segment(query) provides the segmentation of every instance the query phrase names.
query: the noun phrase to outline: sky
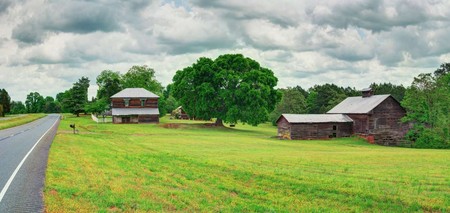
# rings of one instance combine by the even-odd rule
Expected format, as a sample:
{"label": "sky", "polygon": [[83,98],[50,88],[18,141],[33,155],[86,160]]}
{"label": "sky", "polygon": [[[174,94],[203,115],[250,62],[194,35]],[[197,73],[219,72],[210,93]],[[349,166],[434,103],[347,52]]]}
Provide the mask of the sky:
{"label": "sky", "polygon": [[0,0],[0,88],[5,88],[13,100],[24,101],[28,93],[36,91],[45,96],[53,96],[70,88],[82,75],[91,79],[89,97],[94,96],[97,88],[95,80],[102,70],[111,70],[125,73],[134,65],[147,65],[155,70],[156,78],[164,86],[170,83],[175,72],[193,64],[200,57],[209,57],[213,59],[223,54],[240,53],[257,61],[264,67],[270,68],[278,79],[278,88],[292,87],[299,85],[306,89],[317,84],[333,83],[339,86],[349,86],[358,89],[366,88],[373,82],[379,83],[388,82],[409,86],[417,74],[434,72],[442,63],[450,62],[450,0],[348,0],[301,0],[229,0],[225,1],[203,0],[101,0],[72,1],[51,0]]}

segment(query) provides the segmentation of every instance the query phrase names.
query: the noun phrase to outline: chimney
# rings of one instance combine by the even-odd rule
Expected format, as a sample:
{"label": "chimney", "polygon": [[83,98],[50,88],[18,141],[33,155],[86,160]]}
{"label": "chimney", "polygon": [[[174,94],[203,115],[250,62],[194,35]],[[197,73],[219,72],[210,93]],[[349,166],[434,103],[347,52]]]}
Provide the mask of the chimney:
{"label": "chimney", "polygon": [[364,98],[371,97],[373,94],[373,92],[372,88],[366,88],[361,90],[362,94],[363,99]]}

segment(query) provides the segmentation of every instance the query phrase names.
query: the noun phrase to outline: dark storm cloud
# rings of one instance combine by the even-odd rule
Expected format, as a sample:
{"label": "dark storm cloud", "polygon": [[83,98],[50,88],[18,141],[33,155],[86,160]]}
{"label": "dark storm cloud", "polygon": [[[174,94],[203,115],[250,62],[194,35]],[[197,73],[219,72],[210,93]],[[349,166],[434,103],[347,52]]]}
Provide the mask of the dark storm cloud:
{"label": "dark storm cloud", "polygon": [[312,22],[319,25],[329,25],[338,28],[347,28],[350,26],[354,26],[374,31],[376,32],[389,30],[394,27],[403,27],[420,24],[428,21],[434,18],[427,14],[425,9],[418,2],[408,1],[391,2],[389,1],[384,2],[379,0],[368,0],[366,1],[341,1],[337,4],[327,5],[317,5],[307,10],[307,14],[312,18]]}
{"label": "dark storm cloud", "polygon": [[57,2],[49,5],[26,20],[15,28],[12,33],[13,38],[26,43],[38,43],[43,41],[49,34],[61,32],[83,34],[97,31],[110,32],[121,29],[118,20],[118,13],[114,11],[110,8],[94,2]]}
{"label": "dark storm cloud", "polygon": [[[256,19],[264,19],[283,27],[296,26],[298,23],[299,14],[304,12],[293,8],[288,9],[292,2],[288,1],[277,1],[271,2],[269,6],[266,2],[260,1],[261,5],[254,7],[252,2],[239,1],[235,1],[199,0],[190,1],[193,5],[201,8],[217,10],[223,16],[225,21],[226,19],[231,20],[232,23],[238,21]],[[284,10],[285,13],[280,12],[275,9],[282,7],[283,6],[288,10]]]}
{"label": "dark storm cloud", "polygon": [[8,8],[12,5],[13,1],[11,0],[4,0],[0,1],[0,15],[8,10]]}

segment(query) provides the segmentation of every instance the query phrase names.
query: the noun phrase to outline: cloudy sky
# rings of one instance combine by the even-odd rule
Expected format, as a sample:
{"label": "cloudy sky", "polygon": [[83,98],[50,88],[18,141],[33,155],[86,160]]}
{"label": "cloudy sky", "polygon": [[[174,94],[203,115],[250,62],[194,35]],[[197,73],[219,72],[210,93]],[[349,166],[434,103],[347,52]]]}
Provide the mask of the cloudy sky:
{"label": "cloudy sky", "polygon": [[372,82],[390,82],[397,84],[410,85],[414,77],[420,73],[434,71],[441,63],[450,62],[450,0],[388,0],[384,1],[370,0],[323,0],[277,0],[229,0],[225,1],[203,0],[96,0],[76,1],[42,0],[0,0],[0,88],[6,88],[13,100],[23,101],[30,92],[37,91],[44,96],[52,96],[71,87],[80,77],[87,76],[91,81],[90,97],[95,95],[95,78],[103,70],[108,69],[124,73],[133,65],[147,65],[155,69],[157,80],[167,85],[176,71],[192,64],[201,56],[214,58],[225,53],[241,53],[258,61],[264,66],[272,69],[279,80],[278,87],[297,86],[308,88],[316,84],[333,83],[342,86],[351,86],[359,89],[367,86]]}

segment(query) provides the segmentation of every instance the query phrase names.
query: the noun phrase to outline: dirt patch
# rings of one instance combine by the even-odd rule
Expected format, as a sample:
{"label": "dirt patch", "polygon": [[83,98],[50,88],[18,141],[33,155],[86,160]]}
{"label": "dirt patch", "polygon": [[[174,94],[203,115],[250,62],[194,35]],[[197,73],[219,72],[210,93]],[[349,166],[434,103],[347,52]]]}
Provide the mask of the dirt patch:
{"label": "dirt patch", "polygon": [[55,189],[51,189],[53,190],[50,190],[49,194],[54,196],[58,194],[58,193]]}
{"label": "dirt patch", "polygon": [[171,129],[178,129],[195,128],[223,128],[223,126],[217,126],[213,123],[191,124],[183,123],[167,123],[165,124],[161,124],[160,126],[164,128]]}
{"label": "dirt patch", "polygon": [[174,129],[178,129],[180,128],[182,124],[174,123],[168,123],[161,125],[163,128]]}

